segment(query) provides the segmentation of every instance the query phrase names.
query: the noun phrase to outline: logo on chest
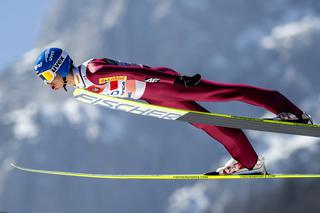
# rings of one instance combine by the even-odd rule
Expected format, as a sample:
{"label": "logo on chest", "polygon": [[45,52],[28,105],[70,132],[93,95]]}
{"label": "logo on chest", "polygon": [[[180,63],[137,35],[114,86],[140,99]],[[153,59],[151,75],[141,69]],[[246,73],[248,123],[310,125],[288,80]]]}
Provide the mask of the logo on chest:
{"label": "logo on chest", "polygon": [[126,81],[113,81],[109,82],[109,95],[114,96],[123,96],[125,95],[126,87]]}
{"label": "logo on chest", "polygon": [[109,77],[99,78],[99,84],[104,84],[108,82],[121,81],[125,81],[127,80],[127,76],[111,76],[113,77]]}
{"label": "logo on chest", "polygon": [[92,92],[100,94],[98,93],[100,93],[104,90],[106,86],[104,85],[93,85],[91,86],[85,89],[87,89],[87,90]]}
{"label": "logo on chest", "polygon": [[111,91],[114,90],[118,89],[118,81],[111,81],[110,84],[110,89]]}

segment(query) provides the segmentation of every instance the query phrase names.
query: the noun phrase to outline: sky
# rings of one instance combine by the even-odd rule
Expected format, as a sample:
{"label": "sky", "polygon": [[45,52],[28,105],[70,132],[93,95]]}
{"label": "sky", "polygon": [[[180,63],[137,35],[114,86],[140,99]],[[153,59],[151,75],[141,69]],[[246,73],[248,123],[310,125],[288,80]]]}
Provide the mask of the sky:
{"label": "sky", "polygon": [[10,0],[1,0],[0,15],[0,24],[1,28],[0,39],[0,70],[3,70],[6,66],[20,58],[25,52],[34,47],[41,28],[42,21],[46,16],[48,12],[51,5],[52,0],[30,0],[26,1]]}

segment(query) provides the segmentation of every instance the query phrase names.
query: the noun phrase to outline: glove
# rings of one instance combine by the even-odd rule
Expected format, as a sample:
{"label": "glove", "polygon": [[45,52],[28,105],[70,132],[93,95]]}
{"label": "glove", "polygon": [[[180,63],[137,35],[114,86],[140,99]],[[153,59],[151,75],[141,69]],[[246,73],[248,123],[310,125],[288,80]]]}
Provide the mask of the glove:
{"label": "glove", "polygon": [[176,83],[181,84],[188,88],[188,87],[192,87],[197,85],[199,84],[201,79],[201,75],[200,74],[196,74],[196,75],[189,77],[191,76],[178,76],[175,81],[175,85]]}

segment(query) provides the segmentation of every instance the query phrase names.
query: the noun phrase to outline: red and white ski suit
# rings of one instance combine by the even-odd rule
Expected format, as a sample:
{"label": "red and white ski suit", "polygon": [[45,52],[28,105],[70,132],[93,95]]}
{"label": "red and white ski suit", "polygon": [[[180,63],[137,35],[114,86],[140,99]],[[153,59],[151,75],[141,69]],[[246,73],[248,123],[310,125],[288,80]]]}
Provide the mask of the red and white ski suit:
{"label": "red and white ski suit", "polygon": [[[209,112],[196,102],[211,102],[240,101],[263,108],[276,114],[283,112],[290,112],[298,116],[303,115],[302,111],[278,91],[265,89],[243,84],[226,84],[202,79],[198,85],[188,88],[181,84],[175,82],[180,73],[168,68],[162,67],[150,67],[143,65],[125,63],[104,58],[105,59],[92,59],[73,69],[77,88],[78,87],[84,88],[91,91],[108,95],[144,100],[152,104],[163,106],[196,111]],[[204,131],[223,145],[231,155],[235,159],[249,169],[253,168],[257,161],[258,156],[245,135],[242,130],[238,129],[221,127],[197,123],[190,124]]]}

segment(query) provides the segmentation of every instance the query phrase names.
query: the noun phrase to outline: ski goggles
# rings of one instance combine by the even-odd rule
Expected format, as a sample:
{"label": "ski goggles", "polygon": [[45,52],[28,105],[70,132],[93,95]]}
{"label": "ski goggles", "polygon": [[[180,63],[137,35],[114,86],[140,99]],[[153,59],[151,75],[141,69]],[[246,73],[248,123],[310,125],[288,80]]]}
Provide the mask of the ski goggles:
{"label": "ski goggles", "polygon": [[52,82],[55,78],[57,74],[56,74],[59,69],[63,64],[68,55],[64,52],[62,52],[62,53],[59,57],[59,58],[56,62],[52,67],[52,68],[42,72],[37,71],[37,75],[44,81],[45,84],[53,83]]}
{"label": "ski goggles", "polygon": [[50,69],[48,70],[47,70],[41,73],[38,73],[38,75],[44,82],[46,84],[52,83],[52,82],[56,76],[56,72],[54,72]]}

